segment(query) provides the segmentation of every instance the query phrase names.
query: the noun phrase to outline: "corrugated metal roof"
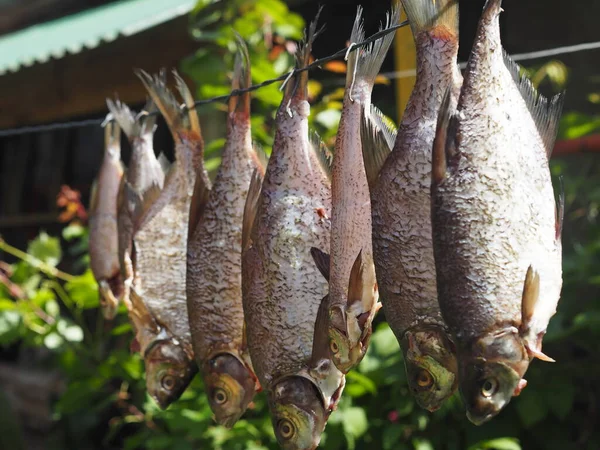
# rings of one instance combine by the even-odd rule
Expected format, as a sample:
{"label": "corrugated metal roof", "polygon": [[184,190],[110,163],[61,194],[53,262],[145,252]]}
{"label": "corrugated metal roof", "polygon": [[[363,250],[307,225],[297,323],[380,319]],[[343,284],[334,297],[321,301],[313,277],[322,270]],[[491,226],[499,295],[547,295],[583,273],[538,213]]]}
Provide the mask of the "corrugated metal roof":
{"label": "corrugated metal roof", "polygon": [[10,72],[16,72],[22,67],[45,62],[52,58],[59,59],[68,54],[75,54],[87,49],[95,48],[103,42],[110,42],[121,36],[131,36],[170,20],[189,13],[195,5],[196,0],[124,0],[29,27],[0,37],[0,75]]}

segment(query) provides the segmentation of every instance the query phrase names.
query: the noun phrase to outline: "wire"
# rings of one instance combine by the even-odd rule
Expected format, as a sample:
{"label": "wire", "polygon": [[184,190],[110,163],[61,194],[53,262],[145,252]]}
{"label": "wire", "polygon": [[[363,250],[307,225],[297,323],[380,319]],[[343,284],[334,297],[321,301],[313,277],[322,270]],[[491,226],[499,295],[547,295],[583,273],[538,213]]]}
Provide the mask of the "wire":
{"label": "wire", "polygon": [[[399,24],[388,27],[379,31],[363,41],[359,43],[354,43],[351,49],[342,49],[331,55],[314,61],[314,62],[304,67],[295,69],[276,78],[267,80],[261,83],[242,89],[234,89],[228,94],[194,102],[194,106],[196,107],[217,102],[223,102],[228,101],[231,97],[254,91],[280,81],[284,81],[297,74],[320,66],[327,62],[337,59],[345,55],[351,51],[355,51],[400,28],[408,25],[408,21],[404,21]],[[104,122],[105,119],[90,119],[86,120],[23,127],[0,130],[0,138],[4,137],[71,128],[100,125]],[[158,115],[158,111],[147,113],[147,115]],[[182,109],[186,109],[186,105],[182,105]]]}
{"label": "wire", "polygon": [[[224,102],[229,100],[231,96],[235,96],[254,91],[274,83],[285,80],[299,73],[321,66],[325,63],[340,58],[350,52],[355,51],[400,28],[408,25],[408,20],[401,23],[379,31],[360,43],[353,44],[351,48],[344,48],[329,56],[319,59],[304,67],[293,70],[278,77],[244,89],[235,89],[228,94],[203,100],[196,101],[193,106],[197,107],[217,102]],[[0,138],[4,137],[88,126],[100,126],[105,119],[89,119],[83,120],[22,127],[0,130]],[[558,47],[550,49],[510,55],[514,61],[519,61],[535,59],[565,54],[569,54],[596,49],[600,49],[600,41],[596,42],[584,43],[575,45]],[[401,71],[382,73],[381,75],[389,79],[395,79],[416,76],[416,71],[412,69]],[[462,70],[466,67],[466,61],[458,64]],[[157,115],[156,111],[147,115]]]}
{"label": "wire", "polygon": [[[509,55],[513,61],[522,61],[543,58],[565,54],[569,54],[591,50],[600,49],[600,41],[594,42],[578,44],[577,45],[565,46],[544,50]],[[414,77],[416,74],[416,69],[412,69],[408,70],[383,73],[381,75],[389,79],[397,79],[410,77]],[[465,69],[467,65],[467,62],[462,62],[458,64],[461,69]]]}

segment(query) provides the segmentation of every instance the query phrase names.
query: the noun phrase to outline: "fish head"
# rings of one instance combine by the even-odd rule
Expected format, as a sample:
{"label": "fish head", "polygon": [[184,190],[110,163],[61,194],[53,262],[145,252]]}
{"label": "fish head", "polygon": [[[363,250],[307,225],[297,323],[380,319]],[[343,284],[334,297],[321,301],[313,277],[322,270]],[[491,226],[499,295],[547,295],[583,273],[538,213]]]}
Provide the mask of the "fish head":
{"label": "fish head", "polygon": [[270,392],[268,398],[272,421],[276,437],[281,447],[285,450],[315,450],[320,442],[321,435],[326,425],[327,413],[323,403],[321,395],[314,383],[304,377],[296,376],[291,376],[282,379],[276,383]]}
{"label": "fish head", "polygon": [[481,425],[497,415],[510,401],[513,396],[518,395],[527,382],[522,377],[529,365],[529,358],[516,329],[515,332],[498,333],[494,336],[489,336],[478,340],[468,353],[459,352],[459,388],[466,407],[468,419],[476,425]]}
{"label": "fish head", "polygon": [[172,402],[177,401],[189,384],[197,371],[197,367],[188,354],[176,340],[171,338],[156,340],[150,344],[144,353],[147,392],[154,399],[161,409],[166,409]]}
{"label": "fish head", "polygon": [[406,331],[402,344],[405,360],[405,365],[409,387],[419,406],[432,412],[440,408],[443,402],[454,393],[458,385],[458,369],[454,346],[444,331],[437,327],[429,327],[418,330],[414,329]]}
{"label": "fish head", "polygon": [[230,429],[236,423],[246,410],[254,396],[256,383],[255,378],[248,367],[237,357],[229,353],[220,353],[208,361],[203,370],[205,389],[211,409],[215,415],[216,422]]}
{"label": "fish head", "polygon": [[361,345],[352,345],[348,335],[346,321],[345,312],[339,307],[334,306],[330,309],[329,316],[329,325],[328,329],[329,343],[329,348],[332,360],[335,365],[342,373],[346,373],[362,358]]}

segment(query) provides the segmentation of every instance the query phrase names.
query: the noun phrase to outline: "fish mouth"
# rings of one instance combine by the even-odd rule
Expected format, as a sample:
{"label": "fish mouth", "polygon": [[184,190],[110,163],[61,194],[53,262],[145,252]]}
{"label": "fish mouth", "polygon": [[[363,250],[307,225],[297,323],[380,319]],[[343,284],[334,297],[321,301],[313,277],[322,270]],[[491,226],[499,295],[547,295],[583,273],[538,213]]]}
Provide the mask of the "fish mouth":
{"label": "fish mouth", "polygon": [[493,413],[489,413],[485,415],[482,416],[474,414],[471,412],[467,410],[466,414],[469,421],[474,424],[474,425],[479,426],[487,422],[491,419],[497,414]]}

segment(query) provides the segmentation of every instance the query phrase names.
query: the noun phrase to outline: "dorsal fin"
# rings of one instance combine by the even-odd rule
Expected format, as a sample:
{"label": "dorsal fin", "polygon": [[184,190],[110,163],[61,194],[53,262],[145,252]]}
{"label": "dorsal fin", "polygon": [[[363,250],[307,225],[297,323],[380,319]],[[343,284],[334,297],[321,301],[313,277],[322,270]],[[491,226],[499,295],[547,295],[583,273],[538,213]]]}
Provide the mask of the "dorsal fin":
{"label": "dorsal fin", "polygon": [[559,178],[560,185],[560,189],[557,204],[555,207],[556,211],[556,221],[555,225],[556,231],[556,240],[561,240],[564,222],[565,199],[564,180],[562,175]]}
{"label": "dorsal fin", "polygon": [[252,150],[256,159],[255,158],[256,167],[259,171],[261,176],[264,177],[268,163],[268,157],[262,146],[258,142],[253,141],[252,146]]}
{"label": "dorsal fin", "polygon": [[323,172],[327,177],[330,182],[332,178],[332,159],[333,161],[332,153],[324,143],[316,131],[310,131],[309,136],[310,146],[317,156],[320,165]]}
{"label": "dorsal fin", "polygon": [[200,172],[196,174],[193,193],[191,199],[188,223],[188,240],[191,240],[197,227],[201,220],[210,194],[210,185],[206,185],[204,174]]}
{"label": "dorsal fin", "polygon": [[310,252],[313,259],[317,268],[324,278],[329,282],[330,276],[330,255],[319,249],[315,247],[311,247]]}
{"label": "dorsal fin", "polygon": [[195,132],[201,135],[201,129],[194,98],[189,88],[185,82],[181,77],[176,70],[173,70],[173,75],[176,81],[176,85],[179,92],[182,97],[187,108],[187,113],[190,125],[190,129]]}
{"label": "dorsal fin", "polygon": [[248,249],[250,244],[250,240],[255,223],[260,195],[262,187],[263,178],[259,171],[256,168],[253,172],[244,208],[242,234],[242,253]]}
{"label": "dorsal fin", "polygon": [[364,165],[370,190],[372,191],[377,181],[379,173],[385,162],[392,150],[396,139],[397,131],[384,117],[382,112],[372,105],[369,114],[362,107],[361,122],[361,137]]}
{"label": "dorsal fin", "polygon": [[504,63],[511,74],[526,104],[535,123],[546,150],[547,156],[549,160],[553,150],[556,139],[560,119],[564,103],[565,95],[564,91],[558,94],[549,99],[538,93],[534,86],[528,78],[520,73],[520,67],[510,57],[507,52],[503,48]]}

